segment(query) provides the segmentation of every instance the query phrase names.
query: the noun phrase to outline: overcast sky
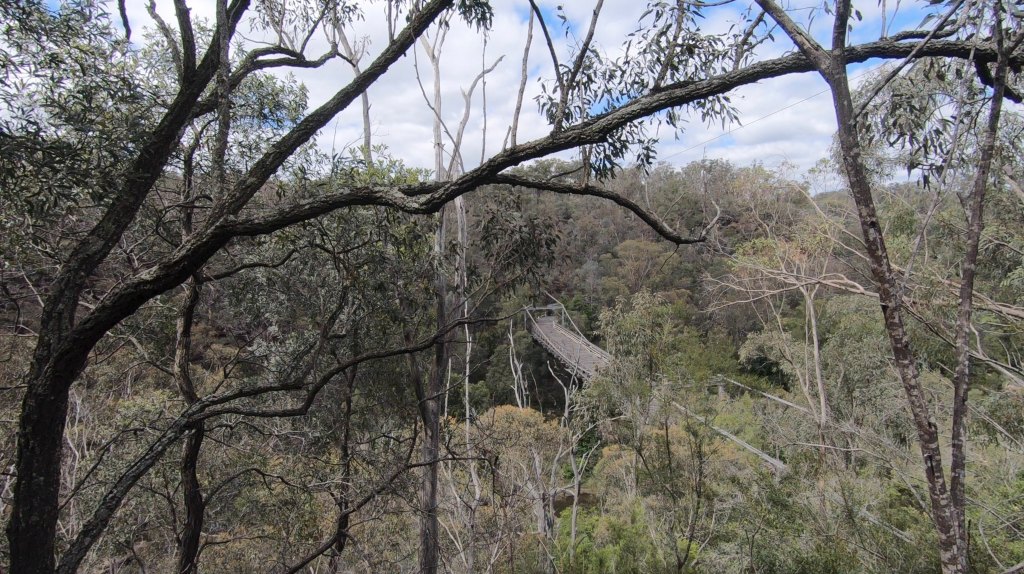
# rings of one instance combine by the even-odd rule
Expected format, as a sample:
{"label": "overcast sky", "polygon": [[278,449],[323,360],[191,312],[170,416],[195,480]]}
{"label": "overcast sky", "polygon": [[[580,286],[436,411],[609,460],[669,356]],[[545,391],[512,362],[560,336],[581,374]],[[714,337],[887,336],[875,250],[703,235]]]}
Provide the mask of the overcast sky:
{"label": "overcast sky", "polygon": [[[697,118],[688,122],[682,132],[662,131],[658,160],[680,166],[702,158],[723,158],[742,166],[758,161],[772,168],[786,162],[803,171],[827,155],[836,124],[824,82],[815,74],[802,74],[763,82],[734,91],[732,101],[739,111],[741,124],[706,126]],[[454,20],[442,51],[443,118],[454,129],[463,111],[462,89],[466,89],[481,69],[504,57],[487,79],[487,127],[485,139],[481,88],[476,90],[463,154],[467,169],[478,164],[484,139],[488,156],[501,148],[512,117],[529,15],[526,2],[494,0],[494,27],[485,35]],[[412,166],[432,167],[432,116],[416,80],[414,62],[418,60],[426,89],[432,90],[429,64],[418,45],[418,59],[407,55],[369,90],[374,141],[388,146],[392,154]],[[530,72],[518,138],[522,142],[545,135],[549,129],[533,100],[540,92],[540,80],[554,78],[550,57],[538,27],[534,33],[529,62]],[[575,35],[582,35],[591,18],[592,2],[580,0],[540,0],[562,61],[568,62]],[[607,54],[616,55],[628,34],[635,29],[647,2],[624,0],[606,0],[594,44]],[[352,78],[352,71],[340,60],[314,71],[297,70],[294,75],[309,88],[310,106],[317,106]],[[352,24],[350,38],[367,46],[366,63],[386,45],[387,36],[383,2],[365,3],[363,19]],[[361,141],[362,120],[356,104],[336,118],[319,137],[320,146],[342,152]],[[749,4],[740,2],[710,9],[700,26],[705,33],[726,32],[741,19]],[[878,39],[882,23],[881,1],[869,0],[858,6],[864,20],[855,23],[854,41]],[[914,2],[891,3],[887,17],[890,32],[917,25],[925,12]],[[128,0],[128,13],[134,30],[153,25],[141,0]],[[777,44],[760,47],[758,59],[776,56],[793,49],[776,31]],[[193,1],[193,14],[213,20],[213,1]],[[816,35],[827,38],[830,17],[818,12],[813,29]],[[855,83],[879,64],[870,63],[850,68]],[[174,21],[170,0],[157,3],[168,24]],[[569,23],[568,34],[554,14],[561,5]],[[326,41],[318,37],[310,49],[313,56],[326,47]],[[798,17],[807,18],[809,9],[795,12]],[[242,29],[248,38],[258,37],[254,31]]]}

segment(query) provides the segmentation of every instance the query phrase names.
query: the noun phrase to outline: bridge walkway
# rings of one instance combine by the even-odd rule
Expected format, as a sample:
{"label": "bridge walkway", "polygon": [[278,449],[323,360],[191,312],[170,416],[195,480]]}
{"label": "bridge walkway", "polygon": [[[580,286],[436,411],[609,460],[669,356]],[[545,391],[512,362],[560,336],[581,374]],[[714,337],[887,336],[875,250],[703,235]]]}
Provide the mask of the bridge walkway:
{"label": "bridge walkway", "polygon": [[[570,329],[563,325],[561,318],[566,316],[564,309],[560,304],[547,307],[525,309],[527,326],[534,339],[568,368],[584,378],[591,379],[602,369],[610,364],[612,356],[582,336],[574,326]],[[560,312],[560,314],[551,314],[551,312]]]}

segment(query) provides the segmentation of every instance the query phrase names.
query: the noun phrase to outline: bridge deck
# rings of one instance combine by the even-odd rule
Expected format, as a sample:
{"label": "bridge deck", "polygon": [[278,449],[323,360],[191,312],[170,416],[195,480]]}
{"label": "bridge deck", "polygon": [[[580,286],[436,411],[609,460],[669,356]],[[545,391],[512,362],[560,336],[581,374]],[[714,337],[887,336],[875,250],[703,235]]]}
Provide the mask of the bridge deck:
{"label": "bridge deck", "polygon": [[591,378],[601,369],[607,366],[610,361],[610,355],[580,335],[562,326],[554,316],[534,316],[530,313],[529,320],[531,334],[546,350],[554,355],[568,367],[587,379]]}

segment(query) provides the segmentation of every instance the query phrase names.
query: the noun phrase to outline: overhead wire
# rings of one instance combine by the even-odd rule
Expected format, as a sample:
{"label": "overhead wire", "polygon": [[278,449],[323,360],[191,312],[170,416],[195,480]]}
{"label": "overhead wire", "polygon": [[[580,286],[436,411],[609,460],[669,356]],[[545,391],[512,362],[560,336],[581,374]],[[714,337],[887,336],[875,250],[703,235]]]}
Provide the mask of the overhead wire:
{"label": "overhead wire", "polygon": [[[806,102],[817,97],[829,92],[828,88],[825,89],[757,118],[747,123],[731,128],[727,131],[708,139],[682,150],[659,158],[661,160],[666,160],[686,153],[702,147],[710,143],[734,133],[742,129]],[[852,80],[858,80],[876,71],[886,64],[884,62],[853,77]]]}

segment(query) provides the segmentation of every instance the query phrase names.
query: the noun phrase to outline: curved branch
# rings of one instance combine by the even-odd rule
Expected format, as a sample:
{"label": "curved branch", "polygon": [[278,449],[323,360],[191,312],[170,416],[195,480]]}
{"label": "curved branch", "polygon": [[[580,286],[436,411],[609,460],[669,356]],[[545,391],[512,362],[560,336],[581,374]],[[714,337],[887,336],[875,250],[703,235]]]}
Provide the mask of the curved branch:
{"label": "curved branch", "polygon": [[[814,70],[811,63],[803,54],[795,53],[703,80],[677,83],[636,99],[621,107],[545,137],[503,150],[476,168],[447,183],[428,182],[402,186],[370,186],[348,187],[259,216],[243,219],[226,219],[182,245],[167,259],[146,271],[114,292],[79,324],[62,349],[68,354],[81,353],[83,358],[104,333],[136,310],[149,299],[180,284],[234,237],[268,234],[293,224],[309,220],[341,208],[360,206],[384,206],[415,214],[432,214],[455,198],[485,185],[511,181],[501,171],[524,162],[583,145],[600,143],[613,131],[629,123],[673,107],[677,107],[766,79]],[[994,61],[997,55],[991,46],[967,41],[933,41],[919,51],[920,57],[939,56]],[[919,45],[889,40],[883,40],[847,49],[847,63],[858,63],[873,58],[903,58]],[[601,196],[597,193],[588,193],[565,186],[559,192]],[[1014,54],[1013,60],[1024,64],[1024,54]],[[259,170],[255,167],[246,178],[253,178]],[[280,153],[281,144],[266,157]],[[674,240],[671,230],[667,230],[667,239]]]}
{"label": "curved branch", "polygon": [[611,201],[635,214],[656,232],[664,238],[678,245],[704,242],[706,233],[710,229],[710,225],[696,237],[685,237],[680,235],[659,218],[631,200],[618,193],[593,185],[573,185],[554,181],[534,180],[511,174],[502,174],[493,178],[494,183],[523,187],[570,195],[582,195],[598,197]]}
{"label": "curved branch", "polygon": [[[603,6],[603,0],[598,0],[595,5],[589,27],[587,32],[566,82],[564,83],[563,88],[555,115],[554,125],[554,129],[560,129],[564,120],[569,96],[569,92],[575,89],[579,75],[582,70],[587,54],[590,50],[598,19]],[[560,73],[556,68],[556,74]]]}
{"label": "curved branch", "polygon": [[542,13],[540,9],[534,0],[529,0],[530,5],[537,18],[546,41],[554,69],[555,77],[559,87],[560,94],[566,93],[566,87],[560,72],[560,66],[551,36]]}

